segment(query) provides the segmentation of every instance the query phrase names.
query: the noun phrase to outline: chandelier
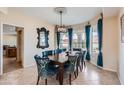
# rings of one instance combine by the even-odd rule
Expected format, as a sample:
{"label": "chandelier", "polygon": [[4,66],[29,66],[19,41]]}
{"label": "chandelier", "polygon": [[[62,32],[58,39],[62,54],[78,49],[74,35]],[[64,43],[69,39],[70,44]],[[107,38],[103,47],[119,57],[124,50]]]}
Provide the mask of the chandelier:
{"label": "chandelier", "polygon": [[65,13],[66,13],[66,8],[64,7],[57,7],[56,9],[55,7],[55,12],[60,15],[60,25],[57,25],[57,31],[60,32],[66,32],[67,31],[67,27],[66,26],[62,24],[62,14]]}

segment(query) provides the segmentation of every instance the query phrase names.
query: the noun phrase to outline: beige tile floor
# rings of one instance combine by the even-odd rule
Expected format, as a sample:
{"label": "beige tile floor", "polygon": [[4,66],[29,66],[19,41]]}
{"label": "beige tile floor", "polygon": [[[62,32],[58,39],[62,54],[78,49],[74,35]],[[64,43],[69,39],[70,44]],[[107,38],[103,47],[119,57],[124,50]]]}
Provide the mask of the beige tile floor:
{"label": "beige tile floor", "polygon": [[[87,62],[87,67],[81,72],[80,72],[78,77],[76,78],[78,79],[74,79],[74,77],[72,77],[72,85],[120,85],[120,83],[116,73],[114,72],[106,71],[96,67],[96,66],[93,65]],[[36,66],[31,66],[33,67],[29,67],[27,68],[21,69],[6,73],[4,75],[0,76],[0,85],[35,85],[37,80],[37,70]],[[48,79],[48,85],[59,85],[58,81],[54,78],[56,77],[53,77]],[[65,78],[64,81],[64,85],[68,85],[69,84],[68,82],[68,78]],[[44,80],[40,80],[39,85],[44,85]]]}

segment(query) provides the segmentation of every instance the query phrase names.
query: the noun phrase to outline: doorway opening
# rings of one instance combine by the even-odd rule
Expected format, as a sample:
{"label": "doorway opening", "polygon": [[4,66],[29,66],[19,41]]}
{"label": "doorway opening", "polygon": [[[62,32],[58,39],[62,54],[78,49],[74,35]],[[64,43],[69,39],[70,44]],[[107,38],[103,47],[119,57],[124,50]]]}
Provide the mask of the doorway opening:
{"label": "doorway opening", "polygon": [[3,24],[3,73],[7,73],[13,71],[14,71],[23,67],[22,57],[23,55],[22,56],[23,50],[22,52],[23,48],[23,33],[24,29],[23,27],[19,27],[7,24]]}

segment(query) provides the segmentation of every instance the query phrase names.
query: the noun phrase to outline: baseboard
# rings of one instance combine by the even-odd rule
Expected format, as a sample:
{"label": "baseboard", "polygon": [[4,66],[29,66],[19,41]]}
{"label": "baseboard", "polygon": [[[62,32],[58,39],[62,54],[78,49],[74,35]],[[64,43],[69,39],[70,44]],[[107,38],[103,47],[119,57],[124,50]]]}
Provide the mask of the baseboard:
{"label": "baseboard", "polygon": [[110,69],[98,66],[92,62],[89,62],[94,65],[95,65],[95,66],[107,71],[117,72],[116,73],[118,72],[115,70]]}
{"label": "baseboard", "polygon": [[117,73],[117,71],[112,69],[105,68],[103,67],[104,70],[115,72]]}
{"label": "baseboard", "polygon": [[23,68],[32,67],[30,66],[35,66],[35,64],[30,64],[32,65],[24,65]]}

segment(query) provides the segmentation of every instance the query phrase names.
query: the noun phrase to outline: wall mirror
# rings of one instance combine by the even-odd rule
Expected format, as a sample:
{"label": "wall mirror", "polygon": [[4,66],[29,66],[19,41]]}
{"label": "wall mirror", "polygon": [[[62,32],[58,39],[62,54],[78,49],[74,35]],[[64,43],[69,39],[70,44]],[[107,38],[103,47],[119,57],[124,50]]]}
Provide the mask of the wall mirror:
{"label": "wall mirror", "polygon": [[43,48],[41,49],[48,48],[49,47],[48,40],[49,31],[45,28],[43,27],[41,28],[37,28],[37,33],[38,35],[37,40],[38,38],[37,48]]}

